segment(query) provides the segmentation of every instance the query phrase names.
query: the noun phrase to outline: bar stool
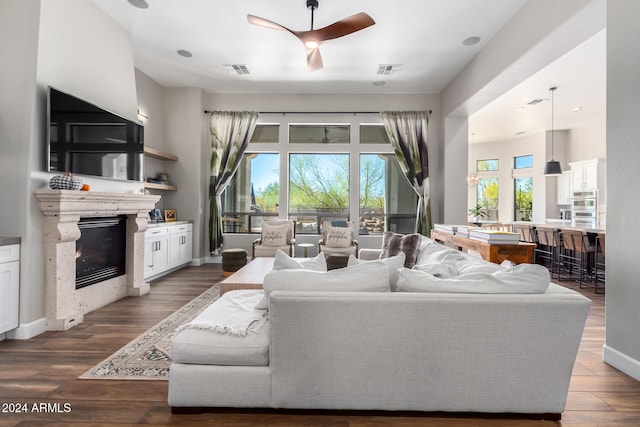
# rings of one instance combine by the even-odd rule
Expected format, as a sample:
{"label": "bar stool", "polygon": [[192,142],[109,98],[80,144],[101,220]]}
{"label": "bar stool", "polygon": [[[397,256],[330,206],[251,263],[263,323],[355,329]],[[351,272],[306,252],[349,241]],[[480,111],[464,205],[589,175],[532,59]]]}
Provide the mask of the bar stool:
{"label": "bar stool", "polygon": [[[561,249],[558,257],[560,266],[558,277],[561,280],[568,280],[572,278],[574,267],[579,275],[577,280],[581,288],[585,285],[590,286],[586,279],[591,277],[591,268],[593,264],[592,260],[595,253],[595,247],[591,245],[586,234],[580,230],[563,229],[560,231],[561,239]],[[563,277],[560,275],[561,269],[568,271],[568,275]]]}
{"label": "bar stool", "polygon": [[[598,233],[596,237],[596,243],[595,264],[594,262],[595,268],[594,279],[595,293],[604,293],[605,291],[606,276],[605,257],[605,233]],[[602,283],[602,286],[600,288],[602,292],[598,292],[599,288],[598,283]]]}
{"label": "bar stool", "polygon": [[513,224],[513,232],[519,234],[519,240],[522,242],[535,243],[534,229],[533,226],[524,224]]}
{"label": "bar stool", "polygon": [[[555,228],[542,226],[536,226],[534,229],[535,242],[537,246],[534,250],[535,259],[534,262],[542,265],[546,265],[550,272],[551,279],[553,276],[554,272],[558,266],[559,236]],[[557,274],[559,278],[559,270]]]}

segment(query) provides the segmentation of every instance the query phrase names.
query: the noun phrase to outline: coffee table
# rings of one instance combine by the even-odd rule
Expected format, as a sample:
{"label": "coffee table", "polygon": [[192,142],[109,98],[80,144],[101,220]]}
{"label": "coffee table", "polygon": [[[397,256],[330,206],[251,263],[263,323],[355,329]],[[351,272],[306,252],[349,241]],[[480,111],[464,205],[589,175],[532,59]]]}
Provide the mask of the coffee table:
{"label": "coffee table", "polygon": [[273,269],[274,257],[259,257],[254,259],[220,283],[220,295],[232,290],[245,289],[262,289],[262,284],[266,274]]}

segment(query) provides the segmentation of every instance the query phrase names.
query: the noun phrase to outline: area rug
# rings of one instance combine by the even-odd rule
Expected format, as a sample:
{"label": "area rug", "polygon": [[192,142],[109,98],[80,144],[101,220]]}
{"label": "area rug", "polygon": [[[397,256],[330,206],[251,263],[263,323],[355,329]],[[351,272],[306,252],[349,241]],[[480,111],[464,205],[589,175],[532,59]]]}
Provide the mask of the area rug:
{"label": "area rug", "polygon": [[177,328],[193,319],[211,303],[219,298],[219,285],[217,284],[212,287],[142,334],[109,357],[80,376],[79,379],[151,380],[168,380],[170,360],[170,350],[171,340]]}

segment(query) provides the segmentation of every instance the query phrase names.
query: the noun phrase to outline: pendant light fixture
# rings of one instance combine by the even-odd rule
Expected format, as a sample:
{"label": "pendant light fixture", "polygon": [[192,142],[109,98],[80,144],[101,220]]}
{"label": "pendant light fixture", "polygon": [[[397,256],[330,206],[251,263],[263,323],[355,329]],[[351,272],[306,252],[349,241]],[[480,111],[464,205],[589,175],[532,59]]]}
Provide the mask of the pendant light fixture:
{"label": "pendant light fixture", "polygon": [[554,148],[554,121],[553,123],[554,115],[554,92],[558,87],[553,87],[549,89],[551,92],[551,155],[552,153],[551,160],[546,162],[544,169],[544,176],[557,176],[562,175],[562,169],[559,161],[554,160],[553,156]]}

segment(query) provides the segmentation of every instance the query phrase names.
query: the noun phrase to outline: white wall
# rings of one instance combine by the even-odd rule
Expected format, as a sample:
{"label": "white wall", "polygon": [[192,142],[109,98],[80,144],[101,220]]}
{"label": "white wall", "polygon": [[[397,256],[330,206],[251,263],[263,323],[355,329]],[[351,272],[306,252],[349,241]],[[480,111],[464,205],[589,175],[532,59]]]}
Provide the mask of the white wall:
{"label": "white wall", "polygon": [[601,158],[606,158],[606,147],[607,143],[606,126],[606,118],[604,115],[599,121],[590,123],[589,125],[570,129],[567,141],[567,159],[571,162]]}
{"label": "white wall", "polygon": [[[33,202],[30,178],[31,174],[32,154],[35,145],[42,142],[36,138],[36,89],[35,85],[36,73],[40,0],[0,1],[0,58],[3,58],[0,70],[0,158],[0,179],[3,184],[0,190],[0,213],[3,219],[0,223],[0,235],[22,237],[21,258],[20,323],[24,324],[43,316],[44,294],[42,289],[43,275],[42,234],[32,228],[30,222],[30,212]],[[31,282],[35,282],[35,286],[31,286]]]}
{"label": "white wall", "polygon": [[636,197],[637,189],[633,188],[637,179],[640,154],[638,139],[640,132],[640,104],[638,100],[640,96],[640,56],[631,52],[637,52],[636,42],[640,39],[640,27],[636,21],[640,13],[640,2],[633,0],[608,1],[607,16],[607,139],[606,157],[609,165],[607,169],[607,189],[608,197],[606,263],[607,274],[606,293],[606,342],[604,352],[604,360],[640,381],[640,341],[638,333],[640,329],[640,290],[637,267],[638,251],[637,243],[640,239],[640,230],[637,225],[637,214],[640,210],[640,200]]}

